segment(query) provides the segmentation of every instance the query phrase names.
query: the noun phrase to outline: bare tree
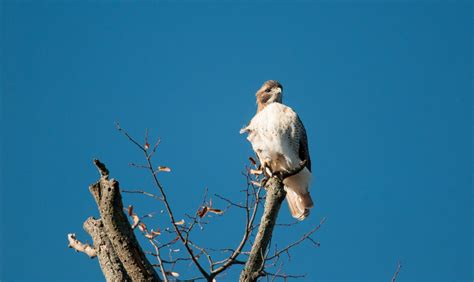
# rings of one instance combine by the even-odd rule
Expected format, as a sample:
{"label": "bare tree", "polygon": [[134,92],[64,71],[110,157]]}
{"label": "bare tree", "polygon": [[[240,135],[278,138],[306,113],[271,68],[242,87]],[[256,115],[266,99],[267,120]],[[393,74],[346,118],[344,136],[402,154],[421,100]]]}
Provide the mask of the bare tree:
{"label": "bare tree", "polygon": [[[170,168],[163,166],[155,166],[152,160],[160,142],[159,138],[152,147],[148,142],[148,129],[143,143],[138,142],[117,124],[117,128],[144,154],[145,164],[131,164],[131,166],[144,169],[150,174],[157,193],[140,190],[121,190],[117,180],[109,178],[109,172],[105,165],[97,159],[93,161],[100,174],[100,179],[88,188],[96,202],[100,215],[100,219],[88,218],[84,223],[84,229],[92,237],[93,246],[83,243],[77,239],[75,234],[68,234],[69,247],[86,254],[91,258],[97,257],[106,281],[179,281],[180,274],[174,271],[176,264],[183,262],[190,262],[200,274],[192,280],[203,279],[209,281],[213,281],[234,265],[243,265],[239,281],[257,281],[260,277],[289,279],[305,277],[301,274],[291,275],[283,272],[281,257],[303,241],[309,241],[315,246],[320,246],[311,236],[320,228],[324,221],[297,240],[282,249],[274,248],[272,253],[270,244],[280,208],[286,194],[283,188],[283,180],[301,171],[307,165],[304,160],[297,169],[269,177],[260,170],[256,162],[250,157],[251,164],[245,168],[246,189],[242,190],[244,196],[243,201],[239,202],[217,194],[214,196],[227,206],[223,209],[217,209],[206,191],[202,201],[193,214],[187,214],[185,219],[177,220],[167,197],[167,191],[159,181],[158,174],[169,172]],[[223,215],[230,207],[242,210],[245,215],[241,239],[234,248],[216,249],[201,246],[192,240],[192,232],[198,225],[202,230],[207,214]],[[154,198],[162,203],[168,217],[170,226],[162,230],[149,229],[145,221],[148,215],[140,216],[131,205],[124,209],[121,193],[134,193]],[[151,251],[144,251],[139,244],[134,231],[137,230],[150,244]],[[186,252],[185,256],[174,254],[177,244],[181,245]],[[259,224],[255,224],[258,211],[264,201],[264,209]],[[155,263],[149,262],[147,255],[154,257]],[[297,222],[285,225],[290,228]],[[167,258],[162,254],[167,249]],[[254,242],[249,247],[252,237]],[[169,240],[163,239],[168,235]]]}

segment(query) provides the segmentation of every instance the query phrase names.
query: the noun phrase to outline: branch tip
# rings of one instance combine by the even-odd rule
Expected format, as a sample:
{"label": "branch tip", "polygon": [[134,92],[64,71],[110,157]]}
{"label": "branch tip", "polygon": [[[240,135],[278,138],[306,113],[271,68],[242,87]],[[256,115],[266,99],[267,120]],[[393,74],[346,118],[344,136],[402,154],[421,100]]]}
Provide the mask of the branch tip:
{"label": "branch tip", "polygon": [[97,159],[94,159],[93,161],[95,166],[96,166],[98,170],[101,175],[101,177],[103,177],[107,178],[109,176],[109,172],[105,165]]}

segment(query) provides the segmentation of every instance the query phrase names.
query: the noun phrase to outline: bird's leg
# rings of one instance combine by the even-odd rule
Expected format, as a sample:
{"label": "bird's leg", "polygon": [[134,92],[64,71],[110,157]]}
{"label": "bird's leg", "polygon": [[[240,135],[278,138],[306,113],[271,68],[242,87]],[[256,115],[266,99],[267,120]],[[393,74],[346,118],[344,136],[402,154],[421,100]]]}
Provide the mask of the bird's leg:
{"label": "bird's leg", "polygon": [[298,167],[294,168],[289,170],[283,171],[278,172],[277,177],[282,181],[286,178],[290,177],[299,173],[306,167],[307,161],[308,160],[304,160],[299,163]]}
{"label": "bird's leg", "polygon": [[285,180],[284,179],[284,173],[285,175],[286,171],[279,171],[274,175],[281,181]]}

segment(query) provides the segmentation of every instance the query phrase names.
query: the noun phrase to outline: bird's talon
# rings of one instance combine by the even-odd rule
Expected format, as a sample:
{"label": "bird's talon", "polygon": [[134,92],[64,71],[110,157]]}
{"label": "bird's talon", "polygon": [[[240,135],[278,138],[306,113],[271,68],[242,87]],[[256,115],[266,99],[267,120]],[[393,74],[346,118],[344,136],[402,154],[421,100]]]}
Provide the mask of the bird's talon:
{"label": "bird's talon", "polygon": [[273,176],[273,173],[269,167],[265,166],[265,171],[268,176],[271,177]]}

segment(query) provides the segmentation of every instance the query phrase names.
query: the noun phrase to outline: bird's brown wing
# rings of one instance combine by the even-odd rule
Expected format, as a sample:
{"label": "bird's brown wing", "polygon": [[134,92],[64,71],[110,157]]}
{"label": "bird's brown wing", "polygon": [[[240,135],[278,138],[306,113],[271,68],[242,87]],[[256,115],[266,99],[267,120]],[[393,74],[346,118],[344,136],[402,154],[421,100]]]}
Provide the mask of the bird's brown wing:
{"label": "bird's brown wing", "polygon": [[305,128],[298,115],[297,120],[297,127],[299,130],[300,137],[299,140],[299,157],[302,161],[306,160],[307,161],[306,166],[311,173],[311,161],[309,152],[307,136]]}

